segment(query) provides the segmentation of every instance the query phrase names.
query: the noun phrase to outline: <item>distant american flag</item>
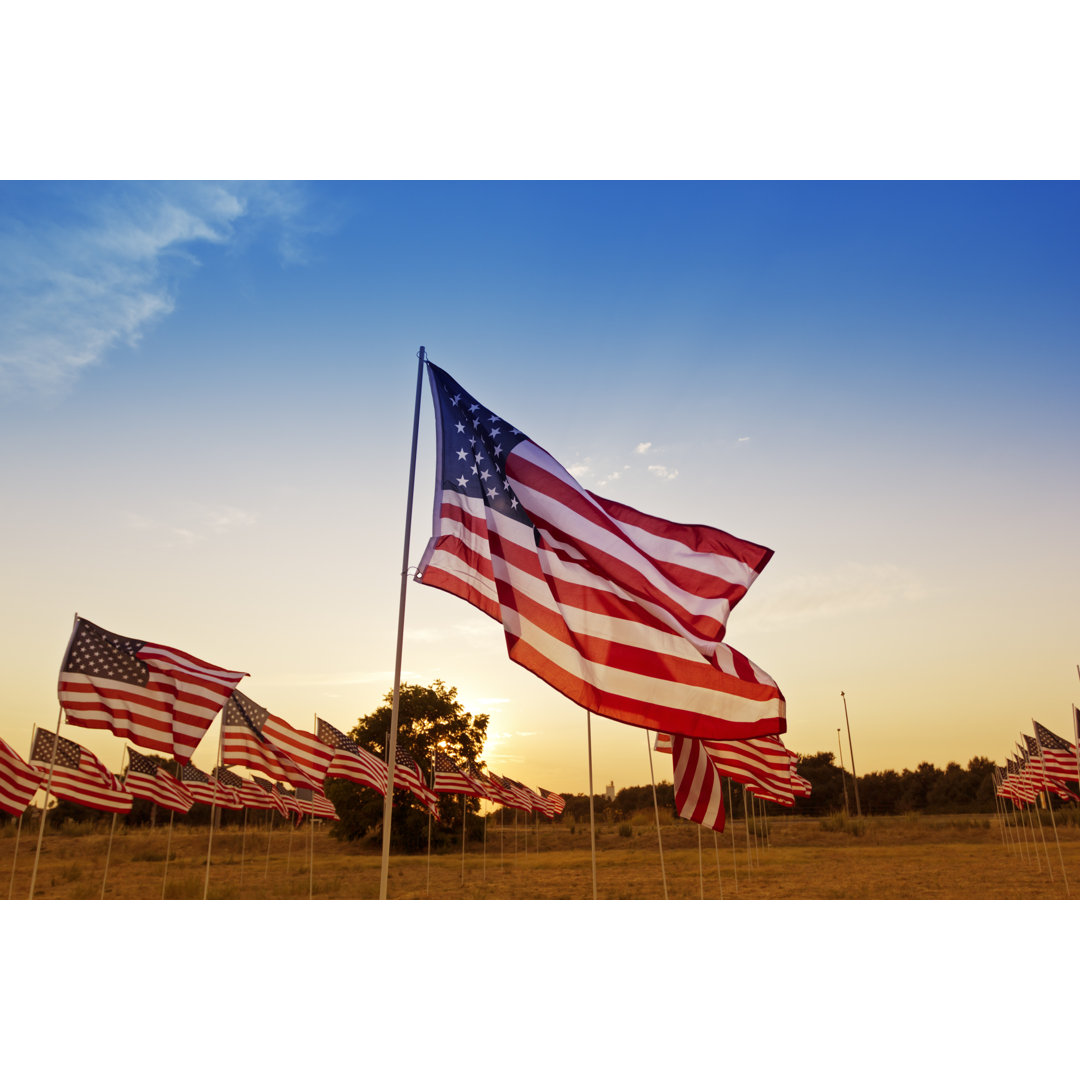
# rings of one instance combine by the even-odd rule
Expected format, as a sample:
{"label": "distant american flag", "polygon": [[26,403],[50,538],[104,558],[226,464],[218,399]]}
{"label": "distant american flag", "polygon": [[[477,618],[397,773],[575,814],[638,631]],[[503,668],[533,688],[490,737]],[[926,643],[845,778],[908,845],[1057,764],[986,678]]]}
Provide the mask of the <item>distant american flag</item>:
{"label": "distant american flag", "polygon": [[1077,783],[1078,779],[1077,759],[1074,745],[1037,722],[1033,722],[1037,742],[1042,751],[1042,756],[1048,775],[1058,780]]}
{"label": "distant american flag", "polygon": [[70,740],[58,737],[45,729],[37,729],[34,736],[30,762],[41,765],[46,782],[55,747],[55,763],[49,788],[52,795],[91,808],[108,812],[127,813],[132,809],[133,797],[91,751]]}
{"label": "distant american flag", "polygon": [[468,775],[461,770],[443,751],[437,749],[435,763],[434,778],[432,789],[437,792],[458,793],[473,797],[483,798],[487,797],[486,791]]}
{"label": "distant american flag", "polygon": [[38,769],[23,760],[4,740],[0,738],[0,808],[8,813],[16,816],[21,815],[41,785],[44,779]]}
{"label": "distant american flag", "polygon": [[386,763],[362,747],[335,727],[320,718],[317,722],[318,739],[334,751],[326,774],[328,778],[338,778],[369,787],[383,795],[386,793],[388,771]]}
{"label": "distant american flag", "polygon": [[267,806],[277,809],[283,817],[289,817],[289,810],[272,782],[262,777],[256,776],[251,778],[249,782],[256,787],[264,794],[266,802],[260,802],[258,796],[255,792],[251,792],[245,787],[242,797],[247,793],[247,798],[251,800],[247,805],[256,806]]}
{"label": "distant american flag", "polygon": [[323,793],[314,791],[310,789],[298,788],[294,793],[294,797],[302,813],[319,817],[340,820],[333,803]]}
{"label": "distant american flag", "polygon": [[438,461],[433,533],[416,574],[418,581],[461,597],[503,625],[509,657],[584,708],[626,723],[694,736],[732,739],[783,732],[786,728],[784,697],[771,677],[723,641],[728,615],[772,556],[771,550],[707,526],[676,524],[585,491],[561,465],[523,433],[480,404],[443,370],[427,365],[435,406]]}
{"label": "distant american flag", "polygon": [[147,749],[173,756],[180,762],[189,761],[210,724],[246,673],[229,671],[172,648],[113,634],[80,617],[77,621],[59,675],[58,696],[68,722],[75,726],[108,730]]}
{"label": "distant american flag", "polygon": [[397,746],[395,756],[396,766],[394,770],[394,787],[407,789],[419,799],[427,811],[437,819],[439,818],[438,797],[425,782],[420,767],[408,752],[400,746]]}
{"label": "distant american flag", "polygon": [[222,719],[222,759],[225,764],[245,766],[277,780],[290,783],[294,786],[321,790],[333,753],[314,733],[299,731],[237,690],[224,708]]}
{"label": "distant american flag", "polygon": [[539,790],[541,796],[551,807],[554,814],[561,814],[565,808],[565,800],[558,794],[547,790],[542,787]]}
{"label": "distant american flag", "polygon": [[235,809],[243,807],[238,792],[234,789],[223,784],[204,772],[189,764],[183,764],[181,768],[181,782],[195,801],[209,805]]}
{"label": "distant american flag", "polygon": [[134,796],[179,813],[187,813],[193,804],[193,797],[183,786],[157,763],[129,747],[128,752],[128,767],[124,782],[125,788]]}

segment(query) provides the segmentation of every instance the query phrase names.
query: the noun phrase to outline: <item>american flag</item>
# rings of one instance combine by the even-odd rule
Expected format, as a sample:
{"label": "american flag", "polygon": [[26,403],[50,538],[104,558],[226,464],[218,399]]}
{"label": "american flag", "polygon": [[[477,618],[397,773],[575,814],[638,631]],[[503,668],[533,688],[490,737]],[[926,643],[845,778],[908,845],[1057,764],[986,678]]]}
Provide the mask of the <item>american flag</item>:
{"label": "american flag", "polygon": [[51,795],[92,808],[108,812],[127,813],[132,809],[133,797],[93,753],[75,742],[55,735],[45,729],[37,729],[34,736],[30,759],[43,767],[43,782],[47,779],[49,766],[55,750],[55,758],[50,789]]}
{"label": "american flag", "polygon": [[527,812],[532,812],[534,805],[533,800],[521,784],[504,775],[497,778],[505,794],[504,799],[505,805],[525,810]]}
{"label": "american flag", "polygon": [[0,738],[0,809],[14,816],[21,815],[43,782],[44,778],[38,769],[24,761],[4,740]]}
{"label": "american flag", "polygon": [[181,768],[180,780],[196,802],[227,808],[237,809],[243,807],[238,792],[234,789],[226,786],[211,776],[189,764],[183,764]]}
{"label": "american flag", "polygon": [[428,364],[436,415],[438,462],[433,532],[416,576],[418,581],[460,596],[503,625],[509,656],[582,707],[624,723],[700,737],[738,738],[786,731],[784,697],[770,676],[722,641],[728,615],[770,559],[771,550],[707,526],[675,524],[584,491],[563,467],[525,435],[482,406],[443,371]]}
{"label": "american flag", "polygon": [[554,814],[561,814],[565,807],[565,800],[558,794],[547,790],[541,787],[539,789],[541,797],[546,801],[551,808]]}
{"label": "american flag", "polygon": [[497,775],[493,773],[480,777],[487,791],[486,798],[490,801],[506,806],[512,805],[510,801],[510,794],[507,788],[501,781]]}
{"label": "american flag", "polygon": [[[255,776],[246,781],[241,793],[241,797],[249,806],[275,808],[285,817],[289,817],[289,811],[276,788],[271,781],[262,777]],[[252,791],[247,787],[250,782],[258,791]],[[265,800],[260,800],[259,791],[263,794]]]}
{"label": "american flag", "polygon": [[289,789],[282,783],[278,782],[275,786],[275,791],[280,798],[288,813],[295,816],[297,820],[294,824],[298,823],[303,816],[303,812],[296,797],[297,790]]}
{"label": "american flag", "polygon": [[436,750],[434,777],[432,791],[439,792],[461,793],[471,797],[488,798],[487,793],[473,778],[465,773],[442,750]]}
{"label": "american flag", "polygon": [[326,774],[328,778],[341,778],[371,788],[385,796],[388,770],[385,762],[369,752],[328,722],[317,717],[317,728],[318,738],[334,751]]}
{"label": "american flag", "polygon": [[1074,745],[1037,722],[1033,722],[1037,743],[1041,748],[1043,761],[1048,775],[1058,780],[1076,782],[1078,778],[1077,758]]}
{"label": "american flag", "polygon": [[128,752],[128,768],[124,780],[124,788],[134,796],[154,803],[165,808],[181,813],[187,813],[193,804],[193,798],[185,788],[157,763],[129,747]]}
{"label": "american flag", "polygon": [[225,764],[245,766],[264,773],[275,780],[289,782],[294,786],[321,790],[333,752],[315,734],[299,731],[237,690],[227,703],[222,716],[222,759]]}
{"label": "american flag", "polygon": [[173,756],[180,762],[189,761],[210,724],[246,673],[229,671],[203,661],[177,649],[115,635],[79,617],[75,625],[59,676],[58,695],[68,722],[75,726],[108,730],[147,749]]}
{"label": "american flag", "polygon": [[678,735],[672,737],[670,742],[673,759],[675,805],[679,815],[709,828],[722,832],[725,824],[725,809],[722,794],[722,779],[715,764],[706,749],[704,740]]}
{"label": "american flag", "polygon": [[400,746],[397,746],[395,756],[394,787],[407,789],[420,800],[429,813],[439,820],[438,797],[425,782],[420,767],[408,752]]}
{"label": "american flag", "polygon": [[1077,798],[1050,769],[1044,753],[1040,752],[1040,744],[1037,736],[1023,735],[1025,743],[1025,762],[1032,781],[1037,788],[1055,794],[1067,801]]}
{"label": "american flag", "polygon": [[340,820],[333,803],[323,793],[299,787],[293,794],[301,812],[312,816]]}
{"label": "american flag", "polygon": [[1035,802],[1035,789],[1029,779],[1024,775],[1022,761],[1009,757],[1006,764],[1007,772],[1006,786],[1009,795],[1015,803],[1021,802],[1030,804]]}
{"label": "american flag", "polygon": [[[741,740],[703,740],[704,748],[720,773],[759,790],[783,805],[793,805],[792,756],[777,735]],[[665,732],[656,736],[655,749],[660,752],[672,752],[674,738]]]}

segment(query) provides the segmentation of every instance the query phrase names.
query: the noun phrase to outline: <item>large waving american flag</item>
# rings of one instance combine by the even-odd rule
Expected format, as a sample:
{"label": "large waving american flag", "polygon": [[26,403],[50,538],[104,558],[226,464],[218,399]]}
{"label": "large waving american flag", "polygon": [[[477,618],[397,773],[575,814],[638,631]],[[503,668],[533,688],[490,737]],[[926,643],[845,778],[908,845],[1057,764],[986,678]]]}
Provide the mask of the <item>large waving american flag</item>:
{"label": "large waving american flag", "polygon": [[58,695],[68,723],[75,726],[108,730],[141,746],[188,763],[210,724],[246,673],[226,670],[169,647],[115,635],[79,617],[75,625],[59,676]]}
{"label": "large waving american flag", "polygon": [[502,623],[509,656],[585,709],[632,725],[698,737],[737,738],[785,731],[785,698],[770,676],[722,641],[728,615],[770,559],[771,550],[707,526],[676,524],[586,492],[561,465],[525,435],[479,403],[441,369],[427,365],[435,404],[438,454],[433,534],[417,571],[417,580],[461,597]]}
{"label": "large waving american flag", "polygon": [[0,739],[0,809],[10,814],[17,816],[22,814],[41,785],[44,778],[37,768],[29,764],[2,739]]}
{"label": "large waving american flag", "polygon": [[1076,753],[1073,744],[1057,735],[1041,724],[1033,721],[1037,744],[1040,749],[1044,766],[1048,775],[1058,780],[1078,782],[1078,769]]}
{"label": "large waving american flag", "polygon": [[40,766],[43,773],[43,783],[47,783],[51,764],[52,773],[49,791],[55,797],[107,812],[129,813],[133,804],[133,797],[94,754],[79,744],[42,729],[36,729],[29,759]]}

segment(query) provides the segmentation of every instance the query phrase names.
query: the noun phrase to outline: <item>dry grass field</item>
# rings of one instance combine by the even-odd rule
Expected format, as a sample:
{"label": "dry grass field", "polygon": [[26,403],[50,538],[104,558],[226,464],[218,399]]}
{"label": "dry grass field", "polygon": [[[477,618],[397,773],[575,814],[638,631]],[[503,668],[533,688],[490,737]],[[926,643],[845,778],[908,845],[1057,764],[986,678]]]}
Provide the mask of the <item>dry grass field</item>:
{"label": "dry grass field", "polygon": [[[1057,843],[1048,819],[1038,846],[1010,829],[1007,843],[994,816],[910,816],[893,818],[774,820],[768,826],[768,840],[749,845],[742,821],[720,836],[679,821],[663,825],[663,864],[668,898],[689,900],[870,899],[908,900],[1061,899],[1080,894],[1080,830],[1075,819],[1057,819]],[[538,828],[489,827],[486,845],[471,845],[463,861],[460,849],[435,855],[391,855],[388,892],[392,899],[481,900],[592,899],[591,859],[587,827],[544,822]],[[208,830],[176,827],[128,831],[121,823],[109,847],[109,829],[68,828],[46,833],[37,874],[35,898],[87,900],[111,899],[202,899],[206,877]],[[312,864],[310,829],[216,829],[212,839],[209,899],[374,899],[378,897],[380,858],[378,847],[338,842],[317,826]],[[664,899],[660,852],[652,820],[644,814],[629,825],[601,825],[597,841],[597,890],[599,899]],[[37,838],[36,829],[25,829],[16,846],[16,830],[11,824],[0,830],[0,895],[27,899]]]}

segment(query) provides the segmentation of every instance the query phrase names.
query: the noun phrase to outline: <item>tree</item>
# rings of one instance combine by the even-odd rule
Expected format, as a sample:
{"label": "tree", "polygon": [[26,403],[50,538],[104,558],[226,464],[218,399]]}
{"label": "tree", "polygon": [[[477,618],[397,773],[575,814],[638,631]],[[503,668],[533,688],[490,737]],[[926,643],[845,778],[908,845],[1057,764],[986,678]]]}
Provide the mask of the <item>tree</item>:
{"label": "tree", "polygon": [[[468,713],[457,698],[457,689],[438,679],[429,687],[403,683],[399,692],[397,745],[416,760],[430,783],[432,761],[436,746],[464,771],[481,767],[489,715]],[[331,834],[351,841],[369,835],[381,835],[384,801],[379,793],[346,781],[330,780],[325,787],[341,819]],[[407,850],[422,850],[428,841],[428,814],[408,791],[394,790],[392,833],[394,843]],[[392,712],[393,690],[389,690],[377,710],[359,719],[349,735],[361,746],[385,760]],[[440,798],[440,820],[432,829],[432,847],[442,847],[461,835],[462,796],[446,794]],[[478,799],[469,799],[468,806],[476,814]]]}

